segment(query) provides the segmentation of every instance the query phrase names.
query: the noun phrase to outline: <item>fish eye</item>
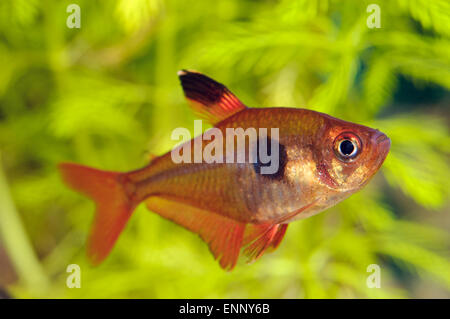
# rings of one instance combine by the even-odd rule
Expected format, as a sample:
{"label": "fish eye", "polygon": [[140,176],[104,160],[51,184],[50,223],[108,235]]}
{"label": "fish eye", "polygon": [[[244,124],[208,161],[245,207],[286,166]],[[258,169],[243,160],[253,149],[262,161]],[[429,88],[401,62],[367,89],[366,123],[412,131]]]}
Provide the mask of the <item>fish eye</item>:
{"label": "fish eye", "polygon": [[358,136],[352,133],[348,132],[344,132],[338,136],[335,140],[334,145],[334,150],[337,157],[342,161],[347,162],[351,162],[360,154],[361,150],[361,142]]}

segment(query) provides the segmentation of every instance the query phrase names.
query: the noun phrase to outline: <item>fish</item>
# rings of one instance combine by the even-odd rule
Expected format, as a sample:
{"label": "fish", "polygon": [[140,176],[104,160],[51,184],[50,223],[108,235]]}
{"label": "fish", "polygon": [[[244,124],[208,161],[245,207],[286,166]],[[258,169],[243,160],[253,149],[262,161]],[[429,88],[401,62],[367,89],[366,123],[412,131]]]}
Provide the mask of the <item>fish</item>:
{"label": "fish", "polygon": [[[377,129],[338,119],[326,114],[307,109],[284,107],[267,107],[259,108],[247,107],[224,85],[199,72],[181,69],[178,74],[185,96],[195,113],[213,125],[211,129],[226,136],[228,129],[242,130],[244,134],[250,128],[266,129],[266,134],[258,135],[256,141],[249,138],[242,145],[225,143],[215,149],[215,155],[225,160],[213,162],[207,160],[178,162],[173,160],[173,150],[152,158],[147,166],[128,172],[106,171],[68,162],[59,163],[59,169],[63,180],[67,186],[93,200],[96,205],[96,211],[87,242],[87,256],[92,265],[99,265],[109,254],[136,207],[143,202],[151,211],[197,234],[208,246],[212,254],[223,269],[229,271],[235,268],[240,256],[247,256],[247,262],[253,262],[268,252],[274,251],[280,244],[285,235],[290,222],[310,217],[331,207],[363,188],[380,168],[390,150],[390,139]],[[191,158],[199,146],[203,152],[213,140],[208,130],[175,148],[180,152],[192,151]],[[276,168],[269,173],[262,172],[269,164],[260,151],[264,146],[277,163]],[[226,161],[227,157],[235,160],[238,154],[245,155],[243,161]],[[231,140],[239,138],[237,133]]]}

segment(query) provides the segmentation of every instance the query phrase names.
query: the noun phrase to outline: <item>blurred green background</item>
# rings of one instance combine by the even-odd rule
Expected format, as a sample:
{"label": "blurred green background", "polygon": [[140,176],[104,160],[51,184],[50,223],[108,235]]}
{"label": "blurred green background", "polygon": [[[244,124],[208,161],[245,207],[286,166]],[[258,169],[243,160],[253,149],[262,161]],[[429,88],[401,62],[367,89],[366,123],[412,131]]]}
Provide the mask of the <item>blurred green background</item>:
{"label": "blurred green background", "polygon": [[[450,219],[449,215],[450,103],[450,6],[447,0],[326,1],[174,0],[67,1],[1,0],[0,10],[0,297],[113,298],[403,298],[450,297]],[[128,171],[147,164],[150,155],[169,151],[176,142],[169,139],[172,129],[182,126],[193,130],[194,116],[184,99],[176,73],[181,68],[196,69],[225,84],[249,106],[290,106],[311,108],[337,117],[378,128],[392,139],[391,151],[381,171],[365,189],[333,208],[312,218],[291,224],[280,248],[249,266],[241,262],[233,272],[224,272],[210,254],[206,245],[195,235],[139,206],[107,261],[98,267],[91,267],[85,259],[85,243],[95,207],[92,202],[69,190],[61,182],[55,165],[62,161],[71,161],[109,170]],[[81,266],[81,289],[66,288],[66,267],[73,262]],[[81,7],[81,29],[68,29],[66,8],[73,2]],[[381,28],[369,29],[366,24],[368,5],[374,2],[381,7]],[[370,263],[381,266],[381,289],[369,289],[366,284]]]}

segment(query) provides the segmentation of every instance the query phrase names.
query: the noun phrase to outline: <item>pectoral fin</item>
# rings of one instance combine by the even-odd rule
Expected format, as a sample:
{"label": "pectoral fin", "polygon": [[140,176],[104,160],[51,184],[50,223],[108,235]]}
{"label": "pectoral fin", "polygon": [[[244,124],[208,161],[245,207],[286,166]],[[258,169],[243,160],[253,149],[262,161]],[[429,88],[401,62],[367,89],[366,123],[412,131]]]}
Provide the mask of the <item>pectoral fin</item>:
{"label": "pectoral fin", "polygon": [[290,213],[279,219],[274,223],[266,223],[254,225],[249,224],[247,226],[243,242],[243,246],[245,246],[244,253],[248,258],[248,262],[252,262],[261,257],[266,252],[270,252],[276,249],[281,242],[286,232],[288,224],[287,223],[288,221],[306,210],[316,204],[317,199],[309,204],[302,207]]}
{"label": "pectoral fin", "polygon": [[248,257],[248,262],[252,262],[256,260],[262,256],[266,252],[273,251],[278,247],[282,240],[284,236],[287,229],[288,224],[278,224],[264,223],[266,224],[254,225],[248,225],[246,231],[244,239],[244,246],[247,246],[244,250],[244,254]]}

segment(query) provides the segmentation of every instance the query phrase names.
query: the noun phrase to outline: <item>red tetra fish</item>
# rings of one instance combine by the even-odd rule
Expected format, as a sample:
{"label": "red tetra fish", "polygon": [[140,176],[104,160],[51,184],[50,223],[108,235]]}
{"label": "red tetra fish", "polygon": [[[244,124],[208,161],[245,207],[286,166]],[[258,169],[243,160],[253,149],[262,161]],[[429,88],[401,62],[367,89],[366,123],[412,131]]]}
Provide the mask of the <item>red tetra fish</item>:
{"label": "red tetra fish", "polygon": [[[362,188],[378,170],[389,152],[390,140],[385,134],[371,128],[337,119],[325,114],[305,109],[283,108],[248,108],[223,85],[199,73],[180,70],[179,75],[185,95],[195,110],[201,113],[225,136],[228,129],[266,128],[268,133],[275,127],[278,133],[276,138],[267,134],[265,146],[276,145],[273,152],[278,162],[276,171],[266,175],[262,171],[267,162],[260,160],[258,150],[262,142],[244,144],[245,150],[236,146],[230,150],[224,146],[223,157],[241,152],[256,154],[256,159],[242,162],[226,162],[176,163],[169,152],[161,156],[153,158],[148,166],[141,169],[125,173],[103,171],[75,164],[64,163],[59,166],[64,180],[69,186],[96,201],[96,214],[88,243],[88,256],[93,264],[99,264],[109,253],[136,206],[142,202],[152,211],[198,234],[209,246],[212,253],[224,269],[230,270],[235,266],[241,251],[252,261],[278,247],[285,234],[289,222],[314,215],[334,205]],[[209,142],[204,137],[206,132],[183,146],[195,151],[194,143],[199,143],[203,151]]]}

